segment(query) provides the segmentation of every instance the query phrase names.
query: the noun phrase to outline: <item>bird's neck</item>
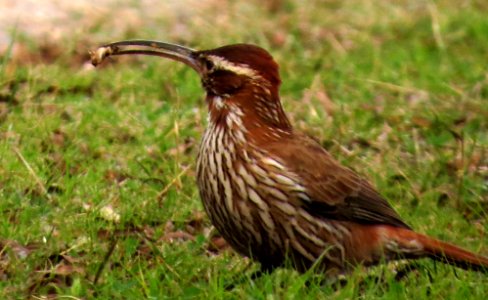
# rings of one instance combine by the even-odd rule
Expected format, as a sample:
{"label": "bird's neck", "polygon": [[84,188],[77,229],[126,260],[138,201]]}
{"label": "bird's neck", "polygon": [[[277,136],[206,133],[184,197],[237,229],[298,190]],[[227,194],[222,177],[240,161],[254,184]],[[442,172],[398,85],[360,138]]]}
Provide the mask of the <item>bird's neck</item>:
{"label": "bird's neck", "polygon": [[279,139],[291,133],[292,127],[283,109],[277,93],[271,93],[267,90],[256,88],[251,91],[246,91],[229,97],[209,95],[207,97],[207,101],[209,108],[209,127],[216,128],[221,128],[230,133],[234,132],[240,135],[240,131],[245,137],[245,142],[269,142],[273,140]]}

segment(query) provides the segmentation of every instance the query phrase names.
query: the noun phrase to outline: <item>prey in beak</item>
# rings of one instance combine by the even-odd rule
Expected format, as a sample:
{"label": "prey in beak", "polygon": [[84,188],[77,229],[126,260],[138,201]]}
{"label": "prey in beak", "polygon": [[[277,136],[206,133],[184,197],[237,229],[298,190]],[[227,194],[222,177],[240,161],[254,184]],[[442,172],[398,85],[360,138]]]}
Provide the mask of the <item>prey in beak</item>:
{"label": "prey in beak", "polygon": [[128,40],[126,41],[120,41],[104,45],[93,51],[90,51],[91,61],[94,66],[97,66],[103,62],[107,57],[117,55],[150,55],[163,57],[182,62],[192,68],[201,75],[204,69],[201,62],[198,58],[197,51],[189,48],[174,44],[148,40]]}

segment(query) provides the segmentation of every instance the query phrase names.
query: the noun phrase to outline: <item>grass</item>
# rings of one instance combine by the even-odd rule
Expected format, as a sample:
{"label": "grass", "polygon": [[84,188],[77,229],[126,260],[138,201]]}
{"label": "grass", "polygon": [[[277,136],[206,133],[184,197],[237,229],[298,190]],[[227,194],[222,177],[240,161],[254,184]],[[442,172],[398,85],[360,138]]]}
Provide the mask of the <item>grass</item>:
{"label": "grass", "polygon": [[[488,46],[488,6],[482,1],[381,1],[371,5],[360,1],[295,1],[291,0],[217,4],[213,0],[187,10],[183,19],[170,12],[153,20],[159,26],[131,28],[115,38],[101,22],[80,36],[66,37],[66,48],[48,61],[33,52],[25,64],[10,53],[3,54],[0,84],[0,298],[48,297],[117,299],[164,298],[259,299],[332,298],[439,299],[481,299],[488,295],[488,276],[421,259],[418,270],[397,282],[391,266],[356,270],[341,289],[322,282],[320,276],[283,269],[253,281],[249,272],[257,266],[244,258],[210,244],[218,242],[203,211],[195,184],[194,163],[199,138],[205,128],[206,108],[197,76],[189,68],[156,58],[116,59],[99,70],[87,69],[80,64],[80,53],[101,43],[124,38],[154,38],[182,43],[197,48],[209,48],[236,42],[252,42],[269,49],[282,68],[282,99],[295,127],[317,137],[340,161],[368,177],[406,220],[419,231],[487,255],[488,159],[488,79],[486,50]],[[241,281],[232,291],[224,290],[228,282]],[[183,35],[178,34],[176,23],[185,28]]]}

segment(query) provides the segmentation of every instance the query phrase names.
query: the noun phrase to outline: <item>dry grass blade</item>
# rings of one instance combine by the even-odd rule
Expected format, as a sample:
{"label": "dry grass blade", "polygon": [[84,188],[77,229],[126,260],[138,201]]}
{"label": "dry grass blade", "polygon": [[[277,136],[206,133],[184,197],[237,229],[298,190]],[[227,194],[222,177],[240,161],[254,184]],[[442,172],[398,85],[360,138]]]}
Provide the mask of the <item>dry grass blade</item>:
{"label": "dry grass blade", "polygon": [[48,192],[42,181],[36,173],[29,163],[22,154],[18,148],[14,147],[12,147],[12,149],[16,155],[26,168],[35,181],[38,187],[41,191],[43,195],[45,195],[48,200],[52,200],[51,196]]}
{"label": "dry grass blade", "polygon": [[156,197],[156,199],[160,202],[165,195],[166,195],[170,188],[174,185],[179,181],[181,177],[189,171],[191,167],[191,165],[187,165],[189,166],[185,166],[181,172],[171,180],[171,182],[166,185]]}

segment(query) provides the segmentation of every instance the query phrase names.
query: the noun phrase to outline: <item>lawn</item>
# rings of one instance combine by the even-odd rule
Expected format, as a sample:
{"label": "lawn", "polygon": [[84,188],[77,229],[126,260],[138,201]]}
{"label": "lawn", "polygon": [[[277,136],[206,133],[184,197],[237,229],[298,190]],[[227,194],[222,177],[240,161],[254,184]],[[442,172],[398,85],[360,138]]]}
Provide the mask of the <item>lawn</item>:
{"label": "lawn", "polygon": [[[240,2],[211,0],[199,2],[188,0],[168,11],[156,7],[148,18],[143,14],[152,9],[131,4],[139,21],[122,27],[127,19],[101,17],[76,34],[63,36],[62,43],[46,42],[12,29],[12,45],[0,57],[0,299],[10,299],[59,297],[69,299],[160,299],[171,298],[194,299],[352,299],[482,299],[488,296],[488,276],[424,260],[401,280],[395,279],[396,264],[356,270],[341,285],[324,282],[320,275],[298,273],[285,268],[252,281],[251,274],[259,266],[231,251],[217,234],[203,211],[195,182],[195,159],[199,141],[206,126],[205,97],[196,73],[183,65],[153,57],[114,58],[95,69],[89,65],[87,51],[107,42],[131,38],[146,38],[178,43],[198,49],[207,49],[238,42],[254,43],[268,49],[279,63],[282,79],[281,98],[295,127],[317,138],[338,160],[370,179],[410,226],[422,232],[488,256],[488,4],[483,1],[319,1],[277,0]],[[231,283],[235,283],[234,289],[225,289]],[[22,44],[22,53],[14,51]]]}

